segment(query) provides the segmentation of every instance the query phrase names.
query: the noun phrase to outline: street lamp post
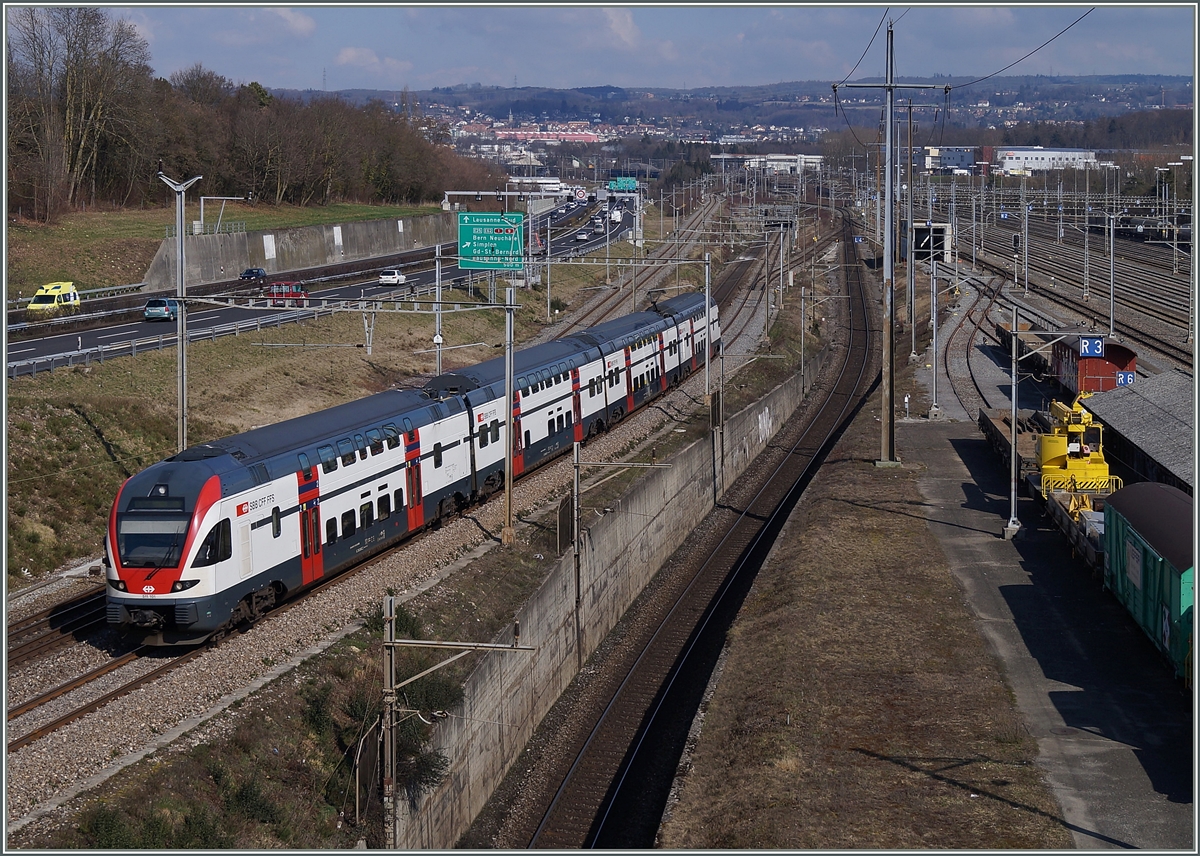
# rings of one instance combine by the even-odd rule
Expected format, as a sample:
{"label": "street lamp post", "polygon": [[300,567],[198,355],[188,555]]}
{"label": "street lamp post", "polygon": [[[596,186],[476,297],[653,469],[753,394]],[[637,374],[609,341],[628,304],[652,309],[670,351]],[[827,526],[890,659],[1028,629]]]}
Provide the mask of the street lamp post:
{"label": "street lamp post", "polygon": [[1116,217],[1115,213],[1108,213],[1108,218],[1110,251],[1109,256],[1110,266],[1110,298],[1109,329],[1108,334],[1110,338],[1114,336],[1115,296],[1115,221]]}
{"label": "street lamp post", "polygon": [[[1173,272],[1178,274],[1178,244],[1177,240],[1178,224],[1178,204],[1177,181],[1177,173],[1172,169],[1172,195],[1175,200],[1175,211],[1173,215],[1168,211],[1168,216],[1171,220],[1171,224],[1173,255]],[[1184,166],[1182,159],[1181,161],[1169,162],[1168,167]]]}
{"label": "street lamp post", "polygon": [[185,299],[185,256],[184,223],[185,194],[187,189],[203,177],[197,176],[183,182],[177,182],[164,175],[160,170],[157,176],[176,193],[177,274],[176,278],[179,309],[177,316],[177,397],[178,403],[177,426],[177,445],[180,452],[187,448],[187,388],[186,365],[186,344],[187,340]]}

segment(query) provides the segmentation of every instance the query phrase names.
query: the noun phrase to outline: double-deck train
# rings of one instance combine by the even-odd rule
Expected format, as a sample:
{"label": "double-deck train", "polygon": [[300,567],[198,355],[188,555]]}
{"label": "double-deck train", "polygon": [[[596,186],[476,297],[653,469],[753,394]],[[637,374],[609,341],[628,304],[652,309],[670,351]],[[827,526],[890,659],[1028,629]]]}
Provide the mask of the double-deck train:
{"label": "double-deck train", "polygon": [[[126,480],[113,503],[106,540],[107,621],[150,645],[196,644],[258,619],[274,604],[389,547],[503,487],[506,433],[504,356],[480,364],[435,377],[419,390],[391,390],[311,414],[188,448]],[[703,295],[690,293],[663,300],[653,307],[513,354],[512,469],[516,478],[609,426],[683,380],[713,355],[721,340],[715,304],[707,312]]]}

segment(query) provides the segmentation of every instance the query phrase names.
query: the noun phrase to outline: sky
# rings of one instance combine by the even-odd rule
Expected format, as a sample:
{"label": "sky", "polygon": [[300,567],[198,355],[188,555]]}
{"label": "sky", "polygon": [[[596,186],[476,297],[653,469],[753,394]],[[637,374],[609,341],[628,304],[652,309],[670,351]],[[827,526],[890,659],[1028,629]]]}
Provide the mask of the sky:
{"label": "sky", "polygon": [[1196,71],[1196,8],[1195,4],[1095,6],[1083,5],[943,5],[905,6],[776,4],[536,5],[439,3],[435,5],[277,5],[111,6],[109,11],[134,23],[150,46],[153,70],[160,77],[200,64],[238,84],[256,82],[273,89],[347,90],[421,90],[465,84],[567,88],[602,86],[680,89],[884,77],[886,20],[893,21],[896,81],[938,75],[981,77],[1003,71],[1007,75],[1165,74],[1193,76]]}

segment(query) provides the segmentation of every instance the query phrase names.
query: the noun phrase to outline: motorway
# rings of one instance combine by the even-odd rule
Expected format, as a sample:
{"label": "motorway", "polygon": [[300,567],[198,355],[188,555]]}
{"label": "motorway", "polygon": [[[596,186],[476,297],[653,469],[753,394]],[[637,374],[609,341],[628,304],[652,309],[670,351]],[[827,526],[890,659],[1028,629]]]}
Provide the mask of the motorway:
{"label": "motorway", "polygon": [[[189,341],[219,335],[218,331],[246,330],[304,319],[342,307],[345,302],[431,296],[436,292],[438,272],[431,268],[407,275],[407,282],[399,288],[380,285],[375,277],[379,271],[364,260],[362,273],[369,277],[320,288],[317,281],[304,281],[310,290],[310,306],[306,309],[270,306],[264,298],[224,297],[187,298],[186,321]],[[11,327],[6,359],[9,377],[35,373],[54,367],[132,354],[139,351],[175,346],[179,327],[174,323],[130,319],[130,311],[120,311],[107,323],[99,313],[88,329],[51,332],[63,328],[60,323],[46,322],[44,336],[33,330],[30,336],[14,339]],[[551,258],[568,258],[593,252],[624,237],[633,227],[634,213],[624,209],[619,222],[613,222],[602,205],[604,226],[600,232],[594,231],[589,218],[595,214],[583,203],[569,203],[533,219],[541,241],[549,227]],[[441,285],[452,287],[476,280],[482,271],[460,269],[455,261],[455,244],[442,245]],[[288,281],[287,271],[270,276],[270,281]],[[576,239],[581,232],[587,232],[587,240]],[[533,256],[533,264],[540,264],[541,256]]]}

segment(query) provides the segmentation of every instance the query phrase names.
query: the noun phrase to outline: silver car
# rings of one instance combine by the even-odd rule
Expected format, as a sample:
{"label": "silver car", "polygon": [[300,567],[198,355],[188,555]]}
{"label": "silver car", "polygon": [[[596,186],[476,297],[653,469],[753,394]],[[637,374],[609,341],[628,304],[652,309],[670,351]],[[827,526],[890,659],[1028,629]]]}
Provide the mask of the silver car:
{"label": "silver car", "polygon": [[172,298],[151,298],[144,307],[144,321],[158,320],[176,321],[178,315],[179,307],[179,300]]}

